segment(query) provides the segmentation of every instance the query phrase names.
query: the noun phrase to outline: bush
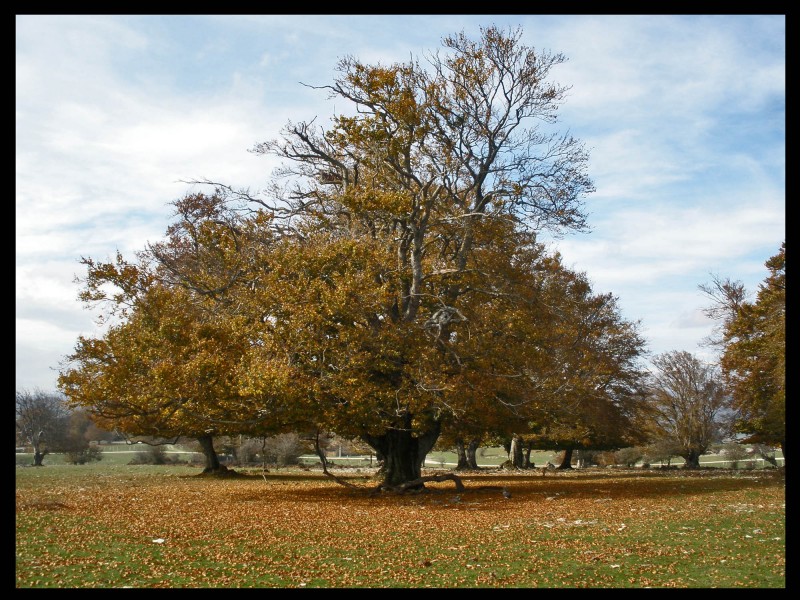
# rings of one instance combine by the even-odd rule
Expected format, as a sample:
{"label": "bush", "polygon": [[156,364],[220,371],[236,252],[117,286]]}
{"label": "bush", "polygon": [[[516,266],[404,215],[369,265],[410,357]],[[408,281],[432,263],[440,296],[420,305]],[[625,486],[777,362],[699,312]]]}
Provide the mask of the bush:
{"label": "bush", "polygon": [[102,450],[98,447],[93,445],[89,446],[87,446],[81,449],[72,449],[65,452],[64,457],[66,463],[76,465],[81,464],[85,464],[89,462],[102,460]]}
{"label": "bush", "polygon": [[621,464],[629,467],[633,467],[640,460],[644,457],[644,451],[638,447],[630,447],[621,449],[614,453],[614,458],[617,464]]}
{"label": "bush", "polygon": [[236,450],[236,455],[237,461],[240,466],[243,466],[260,462],[260,455],[264,444],[263,439],[257,438],[248,438],[243,441]]}
{"label": "bush", "polygon": [[605,467],[617,464],[616,457],[616,453],[608,451],[599,451],[594,454],[594,461],[597,465],[601,467]]}
{"label": "bush", "polygon": [[644,449],[645,459],[648,463],[660,462],[662,465],[666,462],[666,466],[670,466],[671,460],[679,456],[681,452],[680,446],[674,442],[668,439],[657,440],[649,445]]}
{"label": "bush", "polygon": [[297,433],[284,433],[266,439],[264,446],[265,462],[271,463],[281,466],[298,464],[300,456],[304,453],[305,445],[301,440]]}
{"label": "bush", "polygon": [[602,456],[601,458],[602,452],[590,450],[576,449],[573,453],[574,462],[578,468],[583,468],[591,466],[596,466],[601,464]]}
{"label": "bush", "polygon": [[167,457],[165,450],[162,446],[150,446],[147,450],[136,453],[129,463],[132,465],[163,465],[168,464],[172,461]]}

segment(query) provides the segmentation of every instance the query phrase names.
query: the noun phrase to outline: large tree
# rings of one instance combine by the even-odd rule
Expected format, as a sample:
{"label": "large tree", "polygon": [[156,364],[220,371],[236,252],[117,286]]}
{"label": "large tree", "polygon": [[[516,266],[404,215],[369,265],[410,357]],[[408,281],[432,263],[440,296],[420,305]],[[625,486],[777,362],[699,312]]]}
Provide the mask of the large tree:
{"label": "large tree", "polygon": [[[551,128],[568,88],[549,82],[551,70],[566,58],[524,45],[520,29],[504,31],[488,26],[475,41],[461,34],[444,38],[442,51],[427,56],[425,66],[418,60],[392,65],[366,65],[349,56],[339,62],[339,76],[324,90],[353,109],[336,116],[327,131],[311,122],[289,123],[280,139],[257,145],[253,150],[285,159],[269,199],[257,199],[240,192],[238,198],[262,204],[305,249],[331,243],[339,256],[348,244],[362,254],[370,248],[371,271],[355,273],[341,264],[335,285],[340,295],[353,277],[370,278],[376,292],[365,300],[373,305],[342,326],[365,320],[361,334],[375,332],[369,342],[342,347],[358,349],[365,368],[347,388],[314,389],[323,414],[354,411],[355,399],[369,395],[371,420],[351,418],[345,421],[388,461],[386,484],[395,485],[419,476],[423,458],[438,436],[449,402],[459,394],[480,395],[498,404],[523,396],[531,381],[524,374],[535,370],[534,345],[521,343],[531,313],[529,297],[519,300],[515,279],[530,277],[529,258],[536,232],[548,228],[556,232],[586,229],[583,198],[594,189],[586,173],[587,155],[580,142]],[[327,370],[326,338],[310,355]],[[345,382],[333,368],[317,380]]]}
{"label": "large tree", "polygon": [[726,411],[730,406],[730,400],[716,365],[706,364],[686,351],[671,351],[654,357],[653,362],[655,369],[651,372],[647,392],[652,417],[648,422],[651,439],[668,441],[674,445],[677,455],[684,458],[686,468],[699,468],[699,457],[704,454],[713,443],[721,441],[728,433],[726,425]]}
{"label": "large tree", "polygon": [[[463,426],[479,415],[490,415],[493,427],[545,415],[567,387],[577,385],[584,397],[615,379],[568,373],[553,346],[561,335],[554,327],[564,300],[556,292],[563,268],[558,258],[547,256],[536,235],[545,228],[556,234],[587,229],[582,199],[594,189],[586,173],[587,155],[580,142],[555,130],[556,114],[568,88],[548,82],[552,70],[566,58],[524,45],[520,29],[504,31],[489,26],[474,41],[461,34],[445,38],[443,51],[399,65],[366,65],[350,57],[341,60],[334,84],[323,87],[351,110],[336,116],[327,130],[310,122],[289,123],[279,139],[256,145],[254,152],[279,156],[284,162],[266,198],[214,182],[214,196],[195,195],[180,202],[166,242],[150,246],[140,259],[155,262],[153,288],[190,309],[180,331],[191,336],[199,328],[235,339],[235,352],[218,349],[226,362],[216,376],[229,378],[221,393],[180,393],[170,407],[196,406],[192,413],[243,426],[259,407],[282,420],[366,441],[384,461],[384,487],[418,487],[423,461],[444,428]],[[138,401],[156,405],[190,382],[194,370],[179,362],[168,386],[157,393],[142,393],[151,382],[137,379]],[[192,356],[199,346],[193,339],[171,350]],[[130,335],[148,331],[130,321],[123,327]],[[153,342],[164,347],[160,328]],[[214,317],[202,316],[194,307],[202,307]]]}
{"label": "large tree", "polygon": [[712,283],[699,286],[714,301],[706,314],[720,321],[719,336],[710,338],[711,343],[721,348],[720,366],[731,391],[737,413],[736,430],[748,436],[744,441],[780,446],[785,455],[786,424],[785,419],[785,368],[786,328],[785,241],[777,254],[764,263],[770,273],[759,286],[755,301],[748,300],[746,290],[741,282],[714,277]]}
{"label": "large tree", "polygon": [[103,335],[95,338],[80,336],[73,353],[64,360],[58,383],[71,405],[86,408],[100,425],[125,433],[129,438],[144,437],[149,440],[174,440],[180,437],[191,437],[199,441],[205,455],[207,472],[225,471],[218,460],[213,443],[214,436],[234,434],[261,434],[275,430],[270,398],[252,398],[239,393],[237,371],[239,360],[246,350],[247,341],[239,332],[239,323],[228,315],[221,315],[201,296],[184,287],[168,284],[149,267],[150,262],[129,263],[118,255],[115,262],[97,262],[91,259],[84,259],[88,271],[81,296],[88,304],[109,306],[106,319],[118,316]]}
{"label": "large tree", "polygon": [[[566,450],[568,456],[573,449],[616,449],[642,441],[641,432],[635,421],[642,401],[641,386],[644,373],[640,360],[646,345],[638,332],[638,325],[622,318],[614,295],[594,293],[586,275],[559,268],[555,271],[548,301],[553,308],[550,324],[550,336],[545,343],[549,356],[549,364],[540,366],[535,375],[541,399],[538,410],[528,411],[527,428],[515,430],[519,435],[517,446],[523,445],[530,449]],[[525,466],[526,462],[519,450],[512,458],[516,466]],[[561,466],[569,469],[569,455]]]}

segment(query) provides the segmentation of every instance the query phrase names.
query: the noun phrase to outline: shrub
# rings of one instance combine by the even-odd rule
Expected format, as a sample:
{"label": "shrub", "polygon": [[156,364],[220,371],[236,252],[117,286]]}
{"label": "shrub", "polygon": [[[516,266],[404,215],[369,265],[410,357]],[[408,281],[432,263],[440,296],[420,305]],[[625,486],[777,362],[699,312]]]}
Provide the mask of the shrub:
{"label": "shrub", "polygon": [[87,445],[86,447],[79,449],[72,449],[64,453],[65,462],[72,465],[85,464],[89,462],[102,460],[102,451],[99,447],[92,445]]}
{"label": "shrub", "polygon": [[165,450],[162,446],[150,446],[147,450],[136,453],[129,463],[133,465],[141,465],[145,464],[152,465],[163,465],[168,464],[172,461],[167,457]]}
{"label": "shrub", "polygon": [[644,449],[645,459],[648,463],[653,463],[658,462],[662,463],[666,463],[666,466],[670,466],[671,460],[679,456],[681,451],[680,447],[675,443],[668,439],[661,439],[654,442],[649,445]]}
{"label": "shrub", "polygon": [[632,468],[637,462],[643,458],[644,454],[643,448],[635,447],[630,447],[621,449],[614,453],[614,458],[617,464],[621,464]]}
{"label": "shrub", "polygon": [[264,446],[265,462],[273,463],[279,466],[292,465],[299,463],[299,458],[304,452],[305,446],[297,433],[284,433],[266,439]]}
{"label": "shrub", "polygon": [[260,456],[264,443],[263,439],[257,438],[250,438],[243,440],[236,450],[236,455],[237,461],[240,466],[244,466],[250,464],[254,464],[259,462]]}

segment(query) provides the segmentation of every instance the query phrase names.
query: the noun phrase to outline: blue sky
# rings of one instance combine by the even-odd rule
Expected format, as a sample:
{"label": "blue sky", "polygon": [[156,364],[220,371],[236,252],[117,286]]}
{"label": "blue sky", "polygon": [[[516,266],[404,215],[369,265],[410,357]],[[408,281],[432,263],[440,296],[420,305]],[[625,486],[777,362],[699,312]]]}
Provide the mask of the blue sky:
{"label": "blue sky", "polygon": [[742,281],[753,294],[767,275],[764,262],[776,253],[785,237],[785,131],[786,19],[784,15],[180,15],[16,15],[16,389],[55,391],[59,362],[72,351],[78,336],[96,334],[95,313],[78,302],[75,276],[85,275],[79,258],[109,259],[118,249],[127,257],[162,237],[171,217],[170,203],[192,189],[185,181],[206,178],[256,190],[264,188],[276,163],[248,152],[255,144],[276,137],[284,123],[315,118],[324,125],[338,108],[323,91],[302,86],[331,84],[338,59],[350,54],[367,63],[404,61],[440,47],[441,37],[463,30],[473,37],[482,25],[522,26],[527,45],[565,54],[569,61],[553,70],[553,80],[573,88],[560,113],[561,127],[584,141],[590,153],[589,172],[598,190],[585,199],[592,231],[547,241],[570,268],[586,272],[597,291],[617,295],[625,319],[638,322],[652,354],[683,349],[709,361],[715,357],[702,342],[715,326],[701,312],[710,303],[697,287],[715,275]]}

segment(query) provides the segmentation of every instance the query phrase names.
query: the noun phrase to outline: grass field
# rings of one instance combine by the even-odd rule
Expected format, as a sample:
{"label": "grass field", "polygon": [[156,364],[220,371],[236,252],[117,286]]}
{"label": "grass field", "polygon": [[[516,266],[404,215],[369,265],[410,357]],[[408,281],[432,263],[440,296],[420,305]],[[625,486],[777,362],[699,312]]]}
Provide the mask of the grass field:
{"label": "grass field", "polygon": [[[457,495],[452,482],[430,483],[428,493],[402,496],[366,494],[376,483],[373,470],[340,470],[359,491],[336,484],[316,470],[243,471],[241,477],[219,479],[201,476],[197,467],[118,465],[105,460],[99,463],[16,468],[16,588],[298,588],[499,588],[785,588],[785,477],[782,471],[591,469],[549,475],[487,471],[463,476],[467,490]],[[498,490],[505,485],[512,495],[506,500]]]}
{"label": "grass field", "polygon": [[[145,454],[150,448],[144,445],[110,444],[101,446],[103,464],[128,464],[138,454]],[[481,449],[477,458],[478,465],[482,467],[491,467],[499,465],[508,459],[507,453],[500,447],[488,447]],[[426,466],[431,468],[455,466],[457,458],[454,452],[433,451],[426,456]],[[368,456],[331,456],[329,460],[331,464],[342,466],[371,467],[374,461]],[[174,460],[186,462],[192,460],[202,463],[202,455],[198,452],[192,452],[181,446],[167,446],[167,456]],[[559,452],[551,451],[538,451],[531,454],[530,459],[535,465],[542,466],[549,461],[557,464]],[[701,465],[719,468],[731,468],[732,464],[721,456],[716,454],[708,454],[700,457]],[[743,469],[767,467],[768,463],[759,457],[739,461],[738,467]],[[43,461],[47,465],[61,465],[66,463],[63,454],[48,454]],[[16,465],[21,466],[32,465],[33,453],[16,453]],[[300,463],[306,466],[319,465],[319,458],[313,455],[305,455],[300,457]],[[783,454],[779,450],[776,455],[779,466],[783,464]],[[671,461],[672,465],[679,466],[683,464],[683,459],[677,458]]]}

